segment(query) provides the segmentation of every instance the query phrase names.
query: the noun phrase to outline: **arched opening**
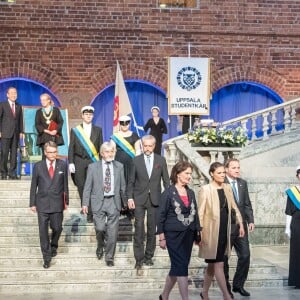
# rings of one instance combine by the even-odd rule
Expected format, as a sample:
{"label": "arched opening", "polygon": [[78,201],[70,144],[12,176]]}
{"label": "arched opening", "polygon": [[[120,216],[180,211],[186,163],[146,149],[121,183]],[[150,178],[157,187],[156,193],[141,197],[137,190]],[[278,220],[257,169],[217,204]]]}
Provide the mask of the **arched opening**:
{"label": "arched opening", "polygon": [[44,93],[48,93],[52,98],[54,102],[55,106],[60,107],[61,105],[59,101],[55,95],[45,86],[35,81],[28,79],[20,77],[10,77],[12,78],[0,79],[0,97],[1,101],[5,101],[7,98],[6,94],[7,90],[11,86],[16,88],[18,92],[18,96],[17,100],[21,105],[26,106],[40,106],[40,95]]}
{"label": "arched opening", "polygon": [[[169,116],[170,121],[168,124],[168,105],[165,92],[160,88],[148,82],[137,80],[126,80],[125,84],[127,91],[135,117],[138,126],[143,126],[151,116],[151,107],[155,105],[160,108],[160,115],[166,122],[168,129],[168,134],[165,134],[163,138],[165,140],[177,135],[177,116]],[[113,105],[115,89],[115,84],[108,86],[98,94],[92,102],[93,107],[95,108],[95,116],[94,123],[103,129],[104,140],[108,140],[112,133],[113,123]],[[146,133],[139,129],[139,135],[142,136]],[[134,131],[136,129],[130,128]]]}
{"label": "arched opening", "polygon": [[212,99],[210,103],[210,115],[209,117],[213,119],[217,122],[221,122],[257,111],[266,108],[282,103],[283,101],[275,92],[266,86],[258,83],[247,81],[237,82],[224,86],[214,93]]}

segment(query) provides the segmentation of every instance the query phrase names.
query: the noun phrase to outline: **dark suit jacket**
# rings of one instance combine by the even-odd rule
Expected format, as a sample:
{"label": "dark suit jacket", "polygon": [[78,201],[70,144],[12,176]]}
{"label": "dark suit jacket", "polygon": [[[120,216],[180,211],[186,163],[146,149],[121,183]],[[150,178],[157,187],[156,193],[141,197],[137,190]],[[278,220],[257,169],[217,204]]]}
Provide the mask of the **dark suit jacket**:
{"label": "dark suit jacket", "polygon": [[14,133],[18,135],[23,132],[23,117],[22,106],[15,102],[15,118],[13,115],[10,105],[8,101],[4,101],[6,102],[0,102],[0,127],[1,137],[6,138],[12,138],[14,134]]}
{"label": "dark suit jacket", "polygon": [[[253,211],[249,195],[247,183],[246,181],[240,178],[237,178],[237,182],[239,198],[239,203],[237,204],[241,214],[244,222],[248,223],[254,223],[254,220]],[[226,176],[225,181],[226,183],[230,183],[229,182]]]}
{"label": "dark suit jacket", "polygon": [[[189,207],[186,207],[180,197],[174,185],[172,185],[164,191],[161,196],[161,202],[159,208],[159,215],[157,229],[158,234],[168,231],[184,231],[188,229],[200,231],[201,229],[198,214],[197,202],[194,193],[191,189],[187,188],[187,193],[189,201]],[[180,205],[181,211],[182,209],[182,214],[186,217],[188,217],[190,212],[191,203],[194,203],[195,207],[195,211],[194,222],[191,222],[188,226],[184,226],[182,222],[178,220],[177,215],[175,211],[176,207],[174,202]]]}
{"label": "dark suit jacket", "polygon": [[30,193],[30,207],[35,206],[37,207],[37,211],[40,212],[49,213],[62,212],[64,208],[64,194],[65,196],[67,206],[69,204],[68,181],[68,172],[66,163],[64,161],[57,159],[55,165],[54,176],[51,180],[45,159],[35,164],[33,171]]}
{"label": "dark suit jacket", "polygon": [[[101,160],[90,164],[88,168],[86,180],[83,193],[83,199],[82,206],[89,206],[89,203],[91,203],[91,208],[93,213],[100,211],[102,207],[104,200],[104,188],[103,184],[104,182],[102,164]],[[122,207],[122,202],[121,195],[125,193],[126,185],[124,176],[124,172],[123,165],[117,161],[113,161],[114,183],[114,200],[116,208],[120,211]]]}
{"label": "dark suit jacket", "polygon": [[150,194],[151,203],[155,206],[159,206],[160,199],[161,193],[161,181],[162,179],[164,188],[168,187],[170,183],[169,178],[166,161],[164,157],[154,153],[154,156],[152,172],[149,179],[144,158],[144,153],[138,156],[133,158],[133,166],[132,171],[129,177],[129,180],[127,188],[127,199],[134,199],[135,205],[143,205],[146,201],[149,194]]}
{"label": "dark suit jacket", "polygon": [[[70,135],[70,142],[69,146],[68,157],[69,163],[74,163],[74,156],[76,155],[84,159],[88,159],[89,157],[85,149],[75,134],[73,130],[71,130]],[[99,127],[92,125],[91,134],[90,140],[94,145],[98,153],[100,152],[100,147],[103,142],[102,129]],[[83,126],[82,123],[81,126]]]}

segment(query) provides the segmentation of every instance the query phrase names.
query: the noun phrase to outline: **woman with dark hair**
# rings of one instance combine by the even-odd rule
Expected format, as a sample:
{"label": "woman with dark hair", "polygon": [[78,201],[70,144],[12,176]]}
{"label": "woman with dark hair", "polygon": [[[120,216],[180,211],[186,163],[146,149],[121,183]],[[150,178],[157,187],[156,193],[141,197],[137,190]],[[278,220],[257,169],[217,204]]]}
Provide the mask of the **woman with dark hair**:
{"label": "woman with dark hair", "polygon": [[163,192],[161,198],[161,202],[159,208],[159,219],[157,229],[159,236],[159,246],[163,249],[167,248],[171,262],[171,267],[165,283],[163,292],[159,297],[160,300],[169,299],[169,294],[177,281],[182,300],[188,300],[188,266],[190,261],[193,244],[195,242],[200,243],[200,231],[201,229],[197,212],[197,204],[194,192],[188,186],[192,176],[192,165],[185,161],[179,161],[172,169],[170,178],[172,185]]}
{"label": "woman with dark hair", "polygon": [[58,145],[64,145],[64,141],[62,135],[63,119],[59,109],[55,107],[52,100],[50,95],[46,93],[40,95],[40,100],[42,107],[36,111],[35,120],[35,126],[38,133],[37,140],[37,145],[42,148],[42,153],[44,153],[43,148],[44,144],[49,141],[53,141]]}
{"label": "woman with dark hair", "polygon": [[168,130],[164,120],[159,116],[160,110],[158,106],[153,106],[151,109],[152,117],[147,122],[144,127],[144,131],[147,132],[149,128],[150,130],[150,135],[154,136],[156,140],[156,143],[154,151],[157,154],[161,155],[162,142],[162,138],[163,134],[167,134]]}
{"label": "woman with dark hair", "polygon": [[203,285],[203,289],[199,296],[203,299],[208,299],[208,292],[212,281],[215,276],[222,293],[225,300],[230,300],[231,297],[227,289],[224,272],[224,255],[230,256],[231,246],[230,247],[231,217],[231,210],[235,209],[237,221],[240,226],[239,232],[240,236],[244,236],[244,229],[241,215],[235,202],[232,190],[230,184],[224,183],[225,175],[225,170],[224,165],[218,162],[215,162],[211,164],[209,171],[212,180],[209,184],[202,186],[199,192],[198,203],[198,211],[201,224],[203,227],[201,234],[201,239],[199,251],[199,256],[206,259],[205,260],[208,265],[205,272]]}
{"label": "woman with dark hair", "polygon": [[[299,257],[300,249],[300,189],[299,184],[298,186],[294,186],[286,190],[287,198],[286,208],[285,213],[287,216],[286,233],[290,239],[290,246],[289,267],[288,286],[293,286],[298,289],[300,289],[300,279],[299,275],[300,265],[300,255]],[[296,176],[299,181],[300,179],[300,166],[298,166],[296,170]]]}

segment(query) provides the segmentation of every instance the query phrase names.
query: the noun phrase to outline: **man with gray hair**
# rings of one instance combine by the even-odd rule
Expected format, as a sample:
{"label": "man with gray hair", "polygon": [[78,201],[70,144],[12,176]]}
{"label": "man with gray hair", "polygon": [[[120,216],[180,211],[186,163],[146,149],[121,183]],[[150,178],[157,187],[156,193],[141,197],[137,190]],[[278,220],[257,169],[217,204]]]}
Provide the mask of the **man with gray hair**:
{"label": "man with gray hair", "polygon": [[99,260],[102,258],[105,247],[105,259],[107,266],[111,267],[114,266],[114,258],[118,232],[120,212],[122,208],[122,197],[125,193],[126,185],[124,175],[124,170],[122,164],[114,160],[116,149],[116,145],[112,142],[106,142],[101,145],[100,152],[102,159],[89,165],[83,193],[82,210],[86,215],[90,210],[92,213],[95,227],[97,242],[97,246],[96,255]]}
{"label": "man with gray hair", "polygon": [[[161,195],[161,180],[165,189],[168,187],[170,182],[165,158],[155,153],[154,154],[155,142],[155,138],[151,135],[146,135],[142,137],[142,142],[143,154],[137,156],[133,158],[133,166],[132,171],[129,177],[129,182],[127,187],[128,207],[130,209],[135,209],[135,217],[134,250],[134,254],[136,261],[135,268],[140,269],[143,264],[149,266],[153,265],[152,256],[153,258],[156,245],[156,233],[157,210],[158,209]],[[145,232],[144,224],[146,212],[147,214],[147,224],[146,247],[144,250]]]}

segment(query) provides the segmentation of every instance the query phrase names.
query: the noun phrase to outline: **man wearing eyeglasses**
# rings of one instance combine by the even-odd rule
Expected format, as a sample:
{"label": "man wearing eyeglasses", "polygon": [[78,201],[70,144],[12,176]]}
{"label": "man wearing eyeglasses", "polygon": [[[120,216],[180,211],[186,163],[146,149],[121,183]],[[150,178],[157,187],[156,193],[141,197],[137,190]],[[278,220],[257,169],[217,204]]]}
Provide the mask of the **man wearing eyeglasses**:
{"label": "man wearing eyeglasses", "polygon": [[[44,148],[45,159],[35,164],[32,177],[30,193],[30,203],[29,205],[32,212],[37,213],[38,217],[40,244],[44,262],[42,266],[46,269],[50,267],[51,258],[57,255],[58,242],[62,231],[63,211],[69,203],[68,192],[68,172],[66,163],[63,160],[57,159],[57,146],[55,142],[50,141],[45,143]],[[51,241],[49,237],[49,224],[52,231]]]}

